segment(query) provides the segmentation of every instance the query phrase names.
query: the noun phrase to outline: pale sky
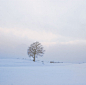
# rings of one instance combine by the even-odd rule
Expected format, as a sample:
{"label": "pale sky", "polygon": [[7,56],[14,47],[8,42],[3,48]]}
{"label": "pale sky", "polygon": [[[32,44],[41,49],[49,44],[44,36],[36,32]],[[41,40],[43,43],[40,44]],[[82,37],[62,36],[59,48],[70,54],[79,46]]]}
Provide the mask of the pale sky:
{"label": "pale sky", "polygon": [[27,51],[27,50],[30,45],[31,44],[36,41],[40,42],[43,45],[45,52],[44,56],[40,58],[39,56],[38,58],[39,60],[43,60],[67,62],[86,62],[86,20],[86,0],[0,0],[0,58],[9,58],[7,57],[16,58],[28,58]]}

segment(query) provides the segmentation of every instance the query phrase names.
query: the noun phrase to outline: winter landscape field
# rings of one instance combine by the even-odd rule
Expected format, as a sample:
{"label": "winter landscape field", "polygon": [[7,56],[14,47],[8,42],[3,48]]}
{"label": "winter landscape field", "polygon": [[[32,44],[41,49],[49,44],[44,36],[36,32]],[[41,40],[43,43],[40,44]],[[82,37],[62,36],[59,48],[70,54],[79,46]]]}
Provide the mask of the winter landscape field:
{"label": "winter landscape field", "polygon": [[0,59],[0,85],[86,85],[86,63],[53,63],[47,62],[47,61],[43,63],[44,62],[38,61],[34,62],[28,59]]}
{"label": "winter landscape field", "polygon": [[86,0],[0,0],[0,85],[86,85]]}

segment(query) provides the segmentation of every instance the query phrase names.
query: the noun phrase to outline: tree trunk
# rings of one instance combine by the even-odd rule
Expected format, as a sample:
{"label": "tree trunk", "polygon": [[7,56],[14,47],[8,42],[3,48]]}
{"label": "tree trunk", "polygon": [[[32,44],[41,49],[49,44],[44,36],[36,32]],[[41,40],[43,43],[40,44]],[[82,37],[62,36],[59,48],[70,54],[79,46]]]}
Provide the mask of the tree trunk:
{"label": "tree trunk", "polygon": [[35,55],[34,53],[34,57],[33,61],[35,62]]}

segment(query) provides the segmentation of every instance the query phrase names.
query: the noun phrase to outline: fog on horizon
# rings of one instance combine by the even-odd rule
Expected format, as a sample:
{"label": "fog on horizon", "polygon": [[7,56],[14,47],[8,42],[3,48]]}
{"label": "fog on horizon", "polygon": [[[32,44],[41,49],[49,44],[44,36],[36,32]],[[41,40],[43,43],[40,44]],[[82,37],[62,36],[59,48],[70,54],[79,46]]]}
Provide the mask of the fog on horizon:
{"label": "fog on horizon", "polygon": [[34,42],[36,41],[40,42],[43,46],[45,51],[45,53],[43,57],[38,57],[38,60],[52,61],[67,62],[86,62],[86,1],[84,0],[0,0],[0,58],[28,58],[27,51],[28,47]]}

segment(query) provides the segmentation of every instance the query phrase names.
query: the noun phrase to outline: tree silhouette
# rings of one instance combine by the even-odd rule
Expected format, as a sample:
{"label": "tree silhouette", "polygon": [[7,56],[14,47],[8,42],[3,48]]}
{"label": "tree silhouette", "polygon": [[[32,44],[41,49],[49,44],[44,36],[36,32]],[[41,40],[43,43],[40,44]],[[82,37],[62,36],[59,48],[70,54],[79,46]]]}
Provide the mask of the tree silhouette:
{"label": "tree silhouette", "polygon": [[28,53],[29,57],[33,57],[33,61],[35,62],[35,58],[38,56],[42,56],[43,55],[45,50],[43,50],[43,48],[41,44],[42,43],[36,42],[32,44],[31,44],[28,50]]}

